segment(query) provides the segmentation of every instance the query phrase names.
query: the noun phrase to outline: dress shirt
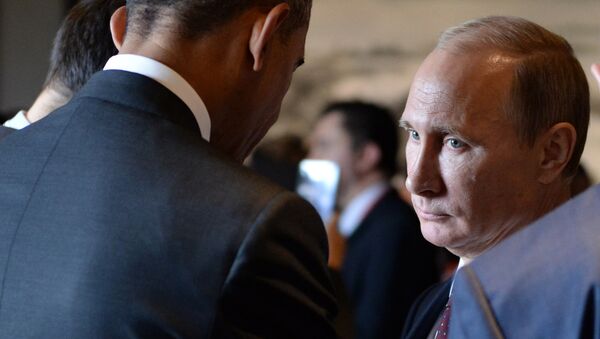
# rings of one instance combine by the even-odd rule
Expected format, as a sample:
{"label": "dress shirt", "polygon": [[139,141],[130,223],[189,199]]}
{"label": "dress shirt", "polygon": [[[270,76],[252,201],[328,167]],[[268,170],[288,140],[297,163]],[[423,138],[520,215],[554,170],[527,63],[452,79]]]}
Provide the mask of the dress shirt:
{"label": "dress shirt", "polygon": [[120,54],[110,58],[103,70],[119,70],[126,71],[143,75],[152,79],[163,85],[177,96],[186,104],[193,114],[198,124],[202,136],[206,141],[210,141],[211,125],[210,117],[205,105],[200,97],[188,82],[176,72],[167,66],[153,59],[142,56],[130,54]]}
{"label": "dress shirt", "polygon": [[3,125],[3,126],[18,130],[22,129],[30,125],[31,124],[27,119],[25,115],[26,111],[25,110],[21,110],[12,118],[6,121]]}
{"label": "dress shirt", "polygon": [[350,202],[343,211],[340,216],[338,225],[338,229],[341,235],[347,238],[351,236],[357,229],[372,208],[378,201],[389,189],[389,185],[385,182],[379,182],[370,186],[355,197]]}
{"label": "dress shirt", "polygon": [[458,271],[460,269],[466,264],[462,258],[460,258],[459,261],[457,268],[455,272],[455,273],[452,278],[452,283],[449,292],[449,298],[452,294],[454,283],[454,279],[455,281],[456,274]]}

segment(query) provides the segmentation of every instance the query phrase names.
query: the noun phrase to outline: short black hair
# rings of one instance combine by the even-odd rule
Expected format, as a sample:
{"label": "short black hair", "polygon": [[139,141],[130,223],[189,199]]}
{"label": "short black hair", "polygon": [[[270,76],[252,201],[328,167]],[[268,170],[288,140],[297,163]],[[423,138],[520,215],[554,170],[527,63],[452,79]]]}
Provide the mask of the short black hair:
{"label": "short black hair", "polygon": [[128,19],[127,30],[141,36],[145,36],[149,34],[160,19],[166,15],[172,16],[177,20],[176,25],[180,35],[187,39],[194,39],[212,31],[221,25],[226,23],[245,11],[253,7],[258,7],[269,9],[281,3],[287,3],[290,7],[290,13],[280,29],[283,34],[288,34],[309,22],[312,0],[188,0],[127,0]]}
{"label": "short black hair", "polygon": [[125,4],[125,0],[81,0],[71,9],[62,23],[55,37],[50,59],[50,65],[45,85],[57,91],[67,97],[71,96],[79,90],[93,74],[101,70],[109,58],[119,52],[113,44],[110,28],[110,19],[114,11]]}
{"label": "short black hair", "polygon": [[342,115],[342,123],[344,128],[352,140],[352,146],[356,151],[369,142],[373,143],[381,150],[381,159],[377,167],[387,176],[391,177],[396,173],[397,169],[398,137],[398,131],[397,124],[391,111],[381,106],[371,103],[359,101],[341,101],[328,104],[321,113],[321,117],[334,113]]}

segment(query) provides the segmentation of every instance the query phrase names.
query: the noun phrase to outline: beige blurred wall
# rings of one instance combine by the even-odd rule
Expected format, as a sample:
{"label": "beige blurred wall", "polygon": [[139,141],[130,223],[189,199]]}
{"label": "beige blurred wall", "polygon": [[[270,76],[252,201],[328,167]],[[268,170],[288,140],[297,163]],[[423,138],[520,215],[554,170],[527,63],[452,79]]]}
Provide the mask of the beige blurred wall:
{"label": "beige blurred wall", "polygon": [[515,15],[527,18],[567,38],[573,46],[589,78],[595,115],[592,121],[583,161],[592,173],[597,182],[600,178],[600,93],[588,67],[593,61],[600,62],[600,0],[505,0],[501,1],[469,0],[315,0],[311,25],[308,38],[306,56],[307,64],[297,71],[291,90],[285,101],[280,119],[269,134],[273,136],[289,131],[303,135],[309,130],[317,112],[328,100],[358,98],[377,101],[397,110],[398,117],[413,76],[419,64],[434,46],[439,35],[443,30],[469,19],[489,15]]}
{"label": "beige blurred wall", "polygon": [[0,111],[5,112],[16,109],[28,108],[42,88],[49,62],[48,61],[53,37],[60,24],[65,7],[63,0],[0,0]]}

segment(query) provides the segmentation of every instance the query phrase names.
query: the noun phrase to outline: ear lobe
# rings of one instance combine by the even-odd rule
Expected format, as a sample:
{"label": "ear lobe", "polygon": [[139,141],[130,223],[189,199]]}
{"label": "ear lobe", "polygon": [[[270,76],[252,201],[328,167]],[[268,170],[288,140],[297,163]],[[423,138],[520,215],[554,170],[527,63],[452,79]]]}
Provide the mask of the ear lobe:
{"label": "ear lobe", "polygon": [[110,22],[110,28],[113,42],[116,48],[120,51],[125,36],[126,28],[127,17],[126,6],[121,6],[115,11],[111,17]]}
{"label": "ear lobe", "polygon": [[257,72],[261,70],[263,66],[267,46],[268,46],[275,36],[276,32],[287,17],[289,13],[289,5],[286,3],[281,3],[272,8],[266,16],[260,16],[256,21],[253,26],[249,44],[249,48],[254,60],[253,66],[253,70]]}
{"label": "ear lobe", "polygon": [[541,173],[538,179],[541,183],[546,184],[550,183],[562,175],[564,168],[568,163],[572,156],[576,140],[577,134],[574,127],[570,123],[562,122],[553,126],[550,130],[546,132],[542,139],[543,145],[543,154],[540,166]]}

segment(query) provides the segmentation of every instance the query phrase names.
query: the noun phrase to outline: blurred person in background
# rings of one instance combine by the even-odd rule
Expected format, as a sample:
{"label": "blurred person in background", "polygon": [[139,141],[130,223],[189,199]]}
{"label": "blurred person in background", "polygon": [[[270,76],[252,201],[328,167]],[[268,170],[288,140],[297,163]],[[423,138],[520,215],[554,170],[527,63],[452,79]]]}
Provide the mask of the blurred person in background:
{"label": "blurred person in background", "polygon": [[331,242],[331,255],[339,257],[333,266],[340,270],[341,276],[354,317],[354,332],[356,338],[397,338],[400,334],[405,316],[414,299],[426,288],[438,280],[434,258],[435,248],[426,242],[420,233],[418,220],[412,208],[402,200],[390,182],[397,169],[396,160],[398,148],[398,124],[388,110],[375,104],[357,101],[332,102],[322,111],[309,138],[309,158],[335,161],[340,166],[341,176],[338,192],[339,217],[335,225],[330,225],[330,237],[343,239],[345,248],[339,249],[338,241]]}
{"label": "blurred person in background", "polygon": [[247,160],[247,165],[259,174],[269,179],[290,191],[295,191],[299,162],[306,157],[307,151],[302,138],[293,134],[285,134],[265,141],[260,143]]}
{"label": "blurred person in background", "polygon": [[13,117],[4,123],[4,129],[0,128],[0,138],[13,130],[19,130],[43,118],[51,112],[67,103],[79,90],[93,74],[101,70],[109,58],[119,52],[113,44],[110,28],[110,18],[117,8],[125,5],[125,0],[81,0],[70,10],[56,34],[51,53],[49,69],[43,89],[29,109],[20,111]]}

